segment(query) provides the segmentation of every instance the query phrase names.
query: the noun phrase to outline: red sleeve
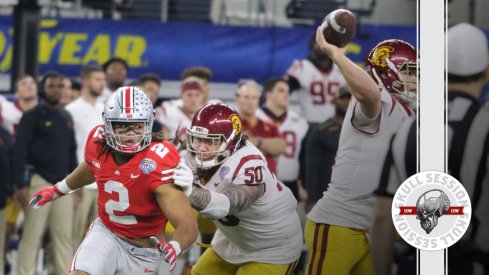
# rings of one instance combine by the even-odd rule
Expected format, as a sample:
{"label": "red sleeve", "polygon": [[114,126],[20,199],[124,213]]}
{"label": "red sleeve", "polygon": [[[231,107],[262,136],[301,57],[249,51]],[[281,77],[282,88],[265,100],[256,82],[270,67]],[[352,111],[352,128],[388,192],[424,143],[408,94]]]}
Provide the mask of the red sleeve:
{"label": "red sleeve", "polygon": [[157,169],[151,173],[151,180],[149,186],[150,192],[154,192],[159,186],[164,184],[173,183],[173,172],[176,167],[180,161],[180,156],[176,148],[170,143],[166,141],[161,142],[156,142],[151,144],[150,146],[156,148],[154,151],[150,149],[148,155],[157,162]]}
{"label": "red sleeve", "polygon": [[274,138],[283,138],[282,135],[278,129],[275,125],[271,125],[271,137]]}

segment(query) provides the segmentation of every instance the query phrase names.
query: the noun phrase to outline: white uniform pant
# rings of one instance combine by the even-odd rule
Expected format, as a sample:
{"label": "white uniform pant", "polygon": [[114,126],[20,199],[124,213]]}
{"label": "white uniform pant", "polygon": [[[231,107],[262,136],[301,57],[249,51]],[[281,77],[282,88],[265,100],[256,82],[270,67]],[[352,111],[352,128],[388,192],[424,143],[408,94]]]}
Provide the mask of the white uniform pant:
{"label": "white uniform pant", "polygon": [[77,270],[86,272],[92,275],[113,275],[154,274],[163,260],[156,248],[138,248],[121,239],[104,226],[98,217],[92,224],[86,236],[75,255],[70,267],[70,271]]}

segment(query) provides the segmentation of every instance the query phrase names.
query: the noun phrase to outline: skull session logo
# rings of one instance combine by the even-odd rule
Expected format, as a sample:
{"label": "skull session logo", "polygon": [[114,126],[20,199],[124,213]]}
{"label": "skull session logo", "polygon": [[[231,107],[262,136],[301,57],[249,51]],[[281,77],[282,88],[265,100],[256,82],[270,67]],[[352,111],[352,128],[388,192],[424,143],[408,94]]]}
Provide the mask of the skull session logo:
{"label": "skull session logo", "polygon": [[425,171],[412,176],[402,183],[395,195],[393,199],[392,210],[392,216],[394,224],[400,236],[409,244],[419,249],[426,250],[439,250],[444,249],[452,245],[460,239],[464,234],[469,226],[471,215],[471,205],[469,197],[463,185],[450,175],[436,171]]}
{"label": "skull session logo", "polygon": [[[435,189],[426,192],[418,198],[416,205],[416,209],[417,219],[420,220],[420,224],[427,234],[431,232],[438,223],[438,218],[447,213],[450,205],[450,201],[447,195],[443,191]],[[439,193],[432,196],[426,197],[428,193]]]}

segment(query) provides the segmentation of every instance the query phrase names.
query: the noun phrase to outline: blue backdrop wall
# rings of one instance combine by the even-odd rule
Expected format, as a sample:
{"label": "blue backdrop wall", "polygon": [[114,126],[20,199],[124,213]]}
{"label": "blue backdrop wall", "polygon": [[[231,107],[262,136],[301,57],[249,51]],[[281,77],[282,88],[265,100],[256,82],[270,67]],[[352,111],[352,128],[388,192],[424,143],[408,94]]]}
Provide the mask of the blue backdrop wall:
{"label": "blue backdrop wall", "polygon": [[[111,57],[116,56],[126,59],[130,67],[129,77],[134,78],[145,72],[153,72],[159,74],[163,79],[178,80],[182,70],[188,66],[201,65],[210,67],[214,72],[216,82],[235,82],[242,78],[251,78],[261,81],[273,75],[283,75],[294,59],[305,57],[307,53],[307,44],[309,39],[315,32],[315,27],[246,27],[213,25],[205,23],[173,22],[164,23],[153,21],[134,20],[124,21],[65,19],[42,19],[41,26],[39,56],[40,70],[41,74],[49,70],[57,70],[71,77],[79,76],[80,65],[90,63],[103,63]],[[403,39],[415,45],[416,41],[416,27],[375,25],[365,25],[365,31],[369,36],[365,38],[356,37],[347,49],[348,55],[355,61],[361,63],[367,51],[375,44],[384,39],[393,38]],[[0,17],[0,73],[9,73],[11,67],[12,47],[12,17]]]}

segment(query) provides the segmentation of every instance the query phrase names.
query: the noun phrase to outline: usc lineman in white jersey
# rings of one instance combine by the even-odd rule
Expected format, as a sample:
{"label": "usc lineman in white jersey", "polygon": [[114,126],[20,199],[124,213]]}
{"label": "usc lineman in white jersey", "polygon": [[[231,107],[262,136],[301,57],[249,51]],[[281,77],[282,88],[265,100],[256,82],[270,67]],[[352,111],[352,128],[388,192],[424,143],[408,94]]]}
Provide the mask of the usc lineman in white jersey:
{"label": "usc lineman in white jersey", "polygon": [[265,83],[264,88],[266,99],[264,106],[257,111],[257,117],[276,126],[286,141],[286,150],[278,157],[277,168],[277,175],[278,179],[291,189],[297,200],[298,198],[298,191],[297,180],[299,177],[300,166],[299,155],[301,148],[302,142],[309,128],[307,121],[296,113],[288,109],[290,101],[288,82],[282,78],[274,77],[269,79]]}
{"label": "usc lineman in white jersey", "polygon": [[399,128],[404,120],[408,119],[413,114],[408,104],[415,104],[416,92],[416,50],[409,44],[400,40],[386,40],[375,46],[369,53],[366,60],[366,68],[370,75],[361,69],[344,55],[344,50],[326,42],[320,28],[317,29],[317,40],[321,47],[341,69],[353,96],[347,111],[342,127],[336,160],[332,171],[331,182],[328,189],[309,213],[305,228],[305,240],[309,255],[306,274],[365,275],[373,274],[369,245],[366,234],[373,224],[375,199],[373,193],[379,181],[383,163],[391,137]]}
{"label": "usc lineman in white jersey", "polygon": [[313,38],[309,42],[309,55],[307,59],[295,60],[287,72],[287,76],[291,91],[297,91],[298,96],[302,111],[307,121],[314,124],[322,123],[333,116],[335,113],[335,106],[333,102],[335,94],[338,89],[346,84],[345,80],[340,70],[331,60],[319,47]]}
{"label": "usc lineman in white jersey", "polygon": [[242,136],[241,122],[237,111],[224,104],[207,104],[194,115],[191,127],[187,129],[187,140],[188,160],[197,177],[196,181],[190,168],[182,166],[175,171],[175,176],[181,178],[186,175],[188,180],[186,185],[182,185],[194,208],[204,215],[211,217],[218,228],[212,241],[212,247],[206,250],[192,270],[193,275],[206,274],[291,274],[296,265],[301,251],[302,233],[299,217],[296,211],[297,204],[290,190],[286,187],[269,171],[264,157],[260,151]]}

